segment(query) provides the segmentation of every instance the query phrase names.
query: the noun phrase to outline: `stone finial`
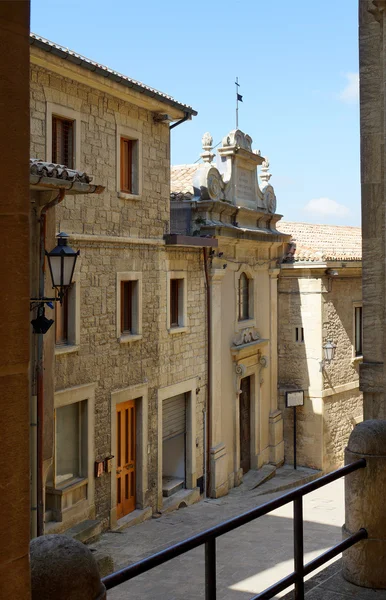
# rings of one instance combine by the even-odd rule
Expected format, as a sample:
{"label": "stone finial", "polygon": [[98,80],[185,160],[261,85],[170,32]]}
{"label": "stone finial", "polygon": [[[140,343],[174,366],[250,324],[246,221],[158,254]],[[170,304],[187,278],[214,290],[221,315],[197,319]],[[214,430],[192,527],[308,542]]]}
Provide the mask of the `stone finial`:
{"label": "stone finial", "polygon": [[215,155],[211,152],[213,144],[213,138],[209,132],[205,132],[202,138],[202,143],[203,153],[201,154],[201,158],[205,161],[203,162],[211,163]]}
{"label": "stone finial", "polygon": [[70,598],[74,600],[106,600],[106,588],[101,582],[97,564],[89,548],[80,542],[64,535],[54,535],[50,534],[33,539],[30,544],[31,582],[32,600],[66,600]]}
{"label": "stone finial", "polygon": [[268,159],[267,156],[264,160],[262,164],[260,176],[261,181],[265,183],[267,185],[272,175],[269,172],[269,168],[270,164]]}

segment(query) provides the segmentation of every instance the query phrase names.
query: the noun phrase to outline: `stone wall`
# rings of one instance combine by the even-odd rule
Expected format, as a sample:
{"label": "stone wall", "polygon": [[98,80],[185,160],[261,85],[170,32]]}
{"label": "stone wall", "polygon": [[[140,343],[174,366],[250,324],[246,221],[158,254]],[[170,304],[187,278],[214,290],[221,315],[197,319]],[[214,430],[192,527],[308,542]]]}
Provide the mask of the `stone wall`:
{"label": "stone wall", "polygon": [[[115,453],[111,440],[111,392],[139,384],[148,385],[148,488],[146,503],[157,510],[158,444],[158,416],[157,393],[158,389],[197,377],[196,414],[196,478],[203,476],[204,453],[203,411],[205,407],[207,389],[206,292],[201,248],[166,247],[162,237],[169,225],[169,126],[154,123],[151,112],[82,84],[53,73],[48,68],[32,65],[31,78],[32,155],[46,159],[46,101],[78,111],[81,123],[81,151],[76,166],[93,175],[95,182],[107,187],[101,195],[67,196],[56,212],[57,228],[71,234],[71,246],[81,249],[77,269],[80,290],[80,344],[76,351],[57,354],[55,389],[60,390],[95,382],[95,461]],[[129,127],[142,135],[142,193],[139,199],[123,199],[117,193],[116,168],[116,125]],[[142,272],[142,339],[121,344],[117,338],[116,273],[132,271]],[[187,275],[187,306],[188,326],[185,332],[171,335],[167,330],[167,271],[184,271]],[[111,474],[104,473],[95,483],[96,516],[107,528],[111,505]],[[47,54],[33,47],[32,51],[44,61]],[[50,57],[56,63],[60,60]]]}
{"label": "stone wall", "polygon": [[354,427],[363,420],[363,397],[358,388],[353,390],[336,394],[332,396],[323,398],[323,433],[324,437],[323,452],[323,468],[326,470],[332,470],[343,465],[344,459],[344,451],[347,445],[349,437]]}

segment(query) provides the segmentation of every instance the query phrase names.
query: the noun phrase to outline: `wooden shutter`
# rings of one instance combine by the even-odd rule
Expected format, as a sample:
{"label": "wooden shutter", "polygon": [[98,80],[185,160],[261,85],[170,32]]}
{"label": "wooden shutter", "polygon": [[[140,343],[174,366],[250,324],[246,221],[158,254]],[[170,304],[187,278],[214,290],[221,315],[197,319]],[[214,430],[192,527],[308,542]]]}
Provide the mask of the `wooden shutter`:
{"label": "wooden shutter", "polygon": [[69,290],[68,290],[64,297],[62,305],[57,301],[55,304],[55,341],[56,345],[63,345],[68,343],[68,296]]}
{"label": "wooden shutter", "polygon": [[121,138],[120,149],[120,163],[121,185],[121,191],[128,193],[132,193],[132,179],[133,157],[133,141],[126,138]]}
{"label": "wooden shutter", "polygon": [[53,116],[52,125],[52,162],[58,164],[64,165],[72,169],[74,168],[74,121],[62,118],[57,116]]}
{"label": "wooden shutter", "polygon": [[247,275],[244,273],[242,273],[239,279],[239,320],[244,320],[249,318],[249,281]]}
{"label": "wooden shutter", "polygon": [[186,432],[186,403],[185,394],[181,394],[163,401],[163,406],[162,410],[163,414],[163,440],[166,440]]}

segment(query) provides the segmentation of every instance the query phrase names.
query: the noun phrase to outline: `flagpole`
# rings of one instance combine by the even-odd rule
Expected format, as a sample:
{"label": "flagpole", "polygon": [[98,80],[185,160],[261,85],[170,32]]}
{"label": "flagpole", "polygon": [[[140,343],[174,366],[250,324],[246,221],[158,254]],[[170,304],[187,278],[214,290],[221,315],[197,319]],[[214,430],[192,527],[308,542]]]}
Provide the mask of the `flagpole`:
{"label": "flagpole", "polygon": [[236,129],[238,129],[238,88],[239,86],[238,81],[238,77],[236,77],[236,83],[235,81],[236,89]]}

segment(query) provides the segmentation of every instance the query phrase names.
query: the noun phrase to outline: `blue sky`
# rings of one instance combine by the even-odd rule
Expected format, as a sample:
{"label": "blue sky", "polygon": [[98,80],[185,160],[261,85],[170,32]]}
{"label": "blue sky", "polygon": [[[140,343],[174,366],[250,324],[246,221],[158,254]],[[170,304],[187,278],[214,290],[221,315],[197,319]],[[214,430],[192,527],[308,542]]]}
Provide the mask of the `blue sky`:
{"label": "blue sky", "polygon": [[357,5],[356,0],[216,0],[185,3],[175,0],[136,2],[132,0],[66,0],[65,5],[47,0],[31,0],[31,28],[34,32],[171,95],[180,101],[191,105],[200,113],[192,120],[172,130],[172,164],[192,163],[200,156],[202,133],[209,131],[217,144],[235,125],[235,76],[239,77],[243,99],[239,112],[239,128],[253,137],[253,147],[269,158],[278,202],[278,210],[287,220],[360,226],[359,114],[358,95]]}

